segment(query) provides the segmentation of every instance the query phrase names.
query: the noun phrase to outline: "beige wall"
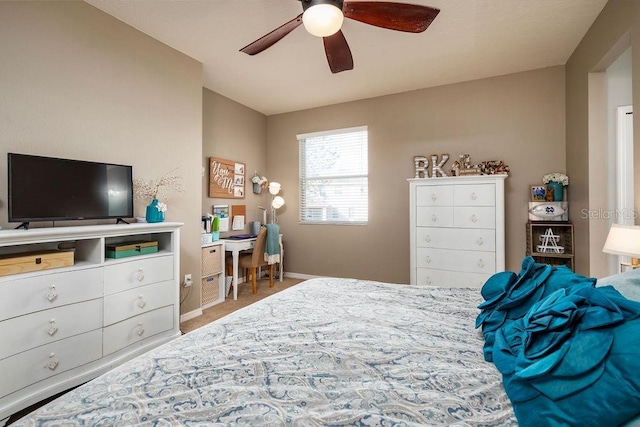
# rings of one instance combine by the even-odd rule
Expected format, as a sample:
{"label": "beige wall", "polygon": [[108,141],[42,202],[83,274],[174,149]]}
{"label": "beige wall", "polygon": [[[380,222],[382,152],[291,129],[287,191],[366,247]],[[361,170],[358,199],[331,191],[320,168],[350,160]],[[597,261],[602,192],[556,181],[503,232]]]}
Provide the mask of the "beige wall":
{"label": "beige wall", "polygon": [[[593,190],[604,187],[601,183],[613,177],[603,176],[600,164],[608,159],[601,158],[606,151],[606,130],[602,130],[602,123],[606,124],[606,113],[594,113],[594,104],[607,98],[600,90],[604,85],[601,73],[630,45],[632,50],[632,70],[633,104],[640,105],[640,2],[624,0],[610,0],[582,40],[566,64],[567,132],[567,170],[572,181],[569,195],[571,219],[576,228],[576,266],[579,273],[587,275],[598,275],[605,256],[601,251],[608,224],[605,219],[586,219],[580,212],[585,209],[594,211],[606,204],[607,194]],[[636,210],[640,200],[640,133],[635,131],[634,138]],[[634,128],[638,130],[640,123],[639,114],[634,114]]]}
{"label": "beige wall", "polygon": [[[201,196],[202,130],[202,91],[200,63],[156,41],[116,19],[83,2],[46,2],[0,2],[0,177],[0,182],[6,183],[6,152],[14,152],[134,165],[134,177],[152,180],[178,166],[183,179],[185,193],[175,193],[168,201],[167,220],[182,222],[181,273],[200,273],[200,203],[193,203]],[[0,184],[0,226],[7,228],[18,224],[7,224],[7,188]],[[136,202],[135,215],[144,216],[144,203]],[[34,225],[51,226],[51,222]]]}
{"label": "beige wall", "polygon": [[[251,179],[255,171],[261,176],[267,176],[266,137],[267,121],[266,116],[236,102],[220,95],[205,88],[203,92],[203,136],[201,161],[202,165],[202,179],[201,206],[202,214],[212,213],[212,206],[216,204],[229,205],[244,205],[246,209],[245,230],[239,231],[221,232],[222,237],[232,234],[250,233],[250,221],[262,221],[262,212],[257,206],[267,207],[269,201],[268,192],[264,191],[258,195],[253,193]],[[209,162],[211,157],[215,157],[245,163],[246,167],[245,198],[239,199],[209,198]],[[199,279],[193,288],[189,306],[193,311],[200,307],[200,300],[193,297],[201,298],[201,283]]]}
{"label": "beige wall", "polygon": [[[213,204],[246,205],[246,223],[245,232],[250,232],[249,221],[262,220],[262,212],[257,206],[267,207],[270,201],[267,190],[259,194],[253,194],[251,179],[255,171],[261,176],[267,176],[267,146],[266,142],[267,126],[267,117],[262,114],[207,89],[203,89],[203,130],[202,163],[205,172],[202,181],[202,213],[211,213]],[[247,173],[245,187],[245,199],[237,199],[209,198],[209,160],[211,156],[245,163]],[[235,230],[235,235],[243,232]],[[230,233],[220,233],[223,237]]]}
{"label": "beige wall", "polygon": [[[267,194],[253,195],[247,182],[247,197],[241,201],[207,198],[208,157],[213,156],[246,162],[249,180],[254,170],[282,183],[286,206],[278,212],[285,239],[287,271],[304,274],[354,277],[406,283],[409,279],[408,177],[413,176],[412,156],[448,153],[453,157],[470,152],[473,161],[501,159],[511,166],[512,174],[507,181],[507,269],[518,270],[525,248],[526,207],[529,184],[539,183],[544,172],[565,171],[565,70],[561,66],[268,117],[201,87],[201,64],[160,43],[83,2],[0,2],[0,157],[11,151],[118,163],[133,164],[135,175],[150,180],[178,166],[187,192],[171,196],[167,220],[183,222],[181,274],[192,273],[197,279],[200,268],[199,234],[201,213],[209,212],[213,203],[246,204],[248,221],[261,219],[258,205],[267,206],[271,198]],[[370,221],[368,227],[302,226],[298,224],[298,157],[296,134],[361,125],[370,126]],[[572,179],[570,190],[572,218],[577,226],[578,268],[584,272],[588,263],[586,224],[575,217],[583,206],[588,206],[587,74],[626,31],[630,29],[634,70],[634,101],[639,99],[638,73],[640,57],[637,26],[640,3],[611,0],[567,65],[567,171]],[[200,291],[198,282],[183,298],[182,314],[199,309]],[[0,187],[0,226],[7,228],[6,187]],[[144,203],[136,202],[136,215],[143,215]],[[6,162],[0,162],[0,177],[6,176]]]}
{"label": "beige wall", "polygon": [[[461,154],[470,153],[472,161],[503,160],[511,167],[511,175],[506,182],[507,254],[507,269],[519,271],[520,263],[525,253],[525,230],[529,185],[540,183],[544,173],[565,171],[565,126],[564,67],[549,68],[399,94],[268,117],[267,159],[270,178],[280,180],[287,203],[278,216],[285,238],[286,254],[285,271],[313,275],[327,275],[409,283],[409,194],[407,179],[413,176],[413,156],[448,153],[454,158]],[[367,125],[369,130],[369,225],[363,226],[298,225],[298,157],[297,134],[356,126]]]}

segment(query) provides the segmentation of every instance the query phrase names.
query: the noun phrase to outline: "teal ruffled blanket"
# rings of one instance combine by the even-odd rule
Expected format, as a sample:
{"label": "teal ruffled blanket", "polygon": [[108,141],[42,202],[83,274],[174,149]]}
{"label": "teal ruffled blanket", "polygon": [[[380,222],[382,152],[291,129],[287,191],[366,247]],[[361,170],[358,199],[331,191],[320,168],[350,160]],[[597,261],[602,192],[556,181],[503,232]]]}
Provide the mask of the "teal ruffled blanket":
{"label": "teal ruffled blanket", "polygon": [[596,283],[596,278],[587,278],[576,274],[564,266],[556,267],[549,265],[536,263],[532,257],[525,257],[522,263],[522,270],[518,275],[507,271],[498,273],[490,277],[484,285],[481,292],[485,302],[479,305],[481,312],[476,321],[476,327],[482,326],[485,342],[484,350],[485,360],[492,361],[492,356],[496,331],[523,317],[534,304],[542,300],[559,289],[568,287],[581,286],[594,287]]}
{"label": "teal ruffled blanket", "polygon": [[482,290],[485,301],[478,307],[482,310],[475,323],[482,328],[485,339],[485,359],[493,362],[503,376],[504,387],[512,403],[520,426],[614,426],[622,424],[640,413],[640,303],[627,299],[611,286],[595,287],[596,280],[577,275],[564,267],[554,267],[536,263],[528,256],[523,262],[523,269],[519,275],[507,272],[496,274],[486,282]]}

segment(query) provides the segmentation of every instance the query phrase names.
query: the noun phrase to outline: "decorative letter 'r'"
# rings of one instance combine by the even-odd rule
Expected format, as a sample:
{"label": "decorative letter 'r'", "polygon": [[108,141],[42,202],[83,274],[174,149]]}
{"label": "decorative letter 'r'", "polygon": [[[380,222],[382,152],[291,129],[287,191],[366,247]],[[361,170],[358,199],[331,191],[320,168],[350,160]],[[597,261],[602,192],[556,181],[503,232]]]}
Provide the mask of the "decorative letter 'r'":
{"label": "decorative letter 'r'", "polygon": [[414,158],[415,170],[415,178],[428,178],[428,160],[426,157],[422,156],[415,156]]}

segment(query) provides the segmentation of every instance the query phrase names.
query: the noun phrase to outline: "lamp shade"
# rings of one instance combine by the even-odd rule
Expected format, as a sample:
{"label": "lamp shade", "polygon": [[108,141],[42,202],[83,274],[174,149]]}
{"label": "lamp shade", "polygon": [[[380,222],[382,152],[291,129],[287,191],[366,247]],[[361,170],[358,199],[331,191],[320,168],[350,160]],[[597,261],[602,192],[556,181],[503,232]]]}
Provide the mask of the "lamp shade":
{"label": "lamp shade", "polygon": [[273,195],[277,195],[279,192],[281,188],[281,184],[277,182],[270,182],[269,185],[269,192]]}
{"label": "lamp shade", "polygon": [[611,227],[602,252],[623,256],[629,256],[635,258],[640,257],[640,226],[613,224]]}
{"label": "lamp shade", "polygon": [[336,33],[341,28],[344,18],[343,11],[333,4],[315,4],[304,11],[302,19],[306,30],[313,35],[319,37],[327,37]]}
{"label": "lamp shade", "polygon": [[272,204],[272,208],[277,209],[281,208],[285,203],[285,201],[281,196],[277,196],[273,199]]}

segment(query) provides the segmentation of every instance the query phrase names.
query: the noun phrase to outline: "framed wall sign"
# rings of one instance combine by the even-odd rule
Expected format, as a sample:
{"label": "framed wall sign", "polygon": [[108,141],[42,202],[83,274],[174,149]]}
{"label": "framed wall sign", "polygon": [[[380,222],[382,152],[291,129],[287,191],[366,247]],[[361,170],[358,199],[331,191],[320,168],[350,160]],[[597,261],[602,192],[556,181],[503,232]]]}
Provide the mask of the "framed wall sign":
{"label": "framed wall sign", "polygon": [[245,179],[246,167],[244,163],[213,157],[210,158],[209,183],[209,197],[214,198],[231,198],[233,199],[244,198],[245,192]]}

